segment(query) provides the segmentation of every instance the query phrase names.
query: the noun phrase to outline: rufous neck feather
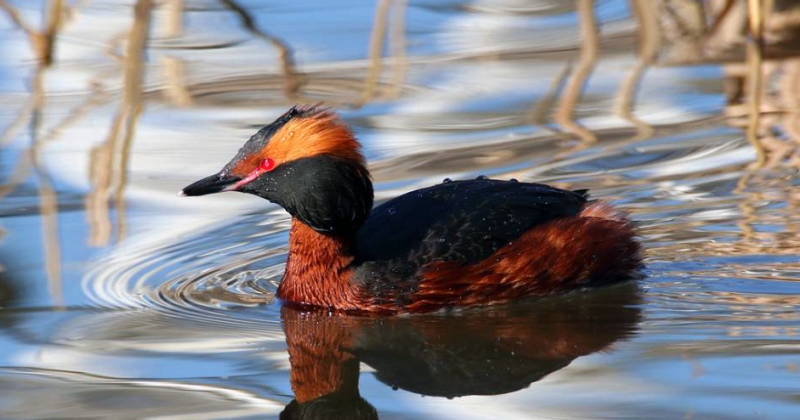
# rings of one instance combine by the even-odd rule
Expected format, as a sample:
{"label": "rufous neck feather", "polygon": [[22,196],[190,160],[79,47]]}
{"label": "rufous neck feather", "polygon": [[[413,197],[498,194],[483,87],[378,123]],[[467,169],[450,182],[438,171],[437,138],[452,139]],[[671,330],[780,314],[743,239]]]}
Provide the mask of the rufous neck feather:
{"label": "rufous neck feather", "polygon": [[349,266],[353,259],[351,252],[352,240],[328,235],[316,231],[293,218],[290,234],[288,257],[285,272],[277,293],[278,298],[291,302],[322,307],[334,307],[345,309],[355,301],[355,292],[349,280],[350,272]]}

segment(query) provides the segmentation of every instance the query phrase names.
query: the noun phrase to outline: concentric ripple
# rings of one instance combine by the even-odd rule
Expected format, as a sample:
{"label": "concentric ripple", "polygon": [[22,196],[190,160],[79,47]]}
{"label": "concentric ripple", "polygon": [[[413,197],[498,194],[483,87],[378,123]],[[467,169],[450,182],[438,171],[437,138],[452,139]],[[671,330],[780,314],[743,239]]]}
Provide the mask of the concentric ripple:
{"label": "concentric ripple", "polygon": [[226,325],[244,327],[248,324],[263,323],[264,313],[259,311],[243,311],[239,309],[265,306],[273,300],[277,284],[283,271],[286,250],[288,221],[283,217],[254,215],[244,217],[229,225],[170,243],[142,244],[118,250],[96,264],[83,279],[82,288],[91,301],[102,308],[117,310],[136,309],[154,309],[162,316],[173,316],[194,322],[212,323],[219,327]]}

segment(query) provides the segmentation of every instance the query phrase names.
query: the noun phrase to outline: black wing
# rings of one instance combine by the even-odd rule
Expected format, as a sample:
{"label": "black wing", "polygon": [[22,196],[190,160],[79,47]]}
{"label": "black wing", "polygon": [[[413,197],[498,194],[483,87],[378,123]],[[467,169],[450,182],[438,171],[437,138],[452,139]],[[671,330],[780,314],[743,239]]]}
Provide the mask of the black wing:
{"label": "black wing", "polygon": [[405,194],[387,202],[374,209],[357,235],[355,264],[371,271],[369,276],[404,277],[412,276],[420,266],[432,261],[455,261],[467,264],[484,259],[501,247],[508,244],[533,227],[554,219],[577,214],[587,199],[586,191],[568,191],[540,184],[484,179],[448,182]]}

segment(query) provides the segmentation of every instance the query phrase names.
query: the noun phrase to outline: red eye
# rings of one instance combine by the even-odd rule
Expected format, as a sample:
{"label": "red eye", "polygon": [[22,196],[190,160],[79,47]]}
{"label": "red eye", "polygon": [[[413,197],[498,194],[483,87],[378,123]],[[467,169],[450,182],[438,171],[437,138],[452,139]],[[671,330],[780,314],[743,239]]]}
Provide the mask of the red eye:
{"label": "red eye", "polygon": [[260,162],[259,167],[262,171],[268,172],[274,169],[275,168],[275,164],[274,160],[270,158],[266,158]]}

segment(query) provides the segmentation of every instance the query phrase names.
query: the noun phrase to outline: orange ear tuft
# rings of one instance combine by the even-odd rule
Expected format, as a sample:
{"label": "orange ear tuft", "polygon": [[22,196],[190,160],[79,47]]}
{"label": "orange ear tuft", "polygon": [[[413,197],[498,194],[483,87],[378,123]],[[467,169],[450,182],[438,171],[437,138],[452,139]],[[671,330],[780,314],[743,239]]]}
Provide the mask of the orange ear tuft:
{"label": "orange ear tuft", "polygon": [[264,150],[265,155],[270,157],[281,163],[303,158],[324,154],[364,163],[364,159],[360,151],[360,146],[347,126],[335,113],[326,109],[319,110],[313,108],[288,122],[276,132]]}
{"label": "orange ear tuft", "polygon": [[322,155],[329,155],[356,162],[363,165],[365,161],[360,149],[360,145],[347,125],[332,111],[327,108],[322,108],[314,106],[293,107],[286,115],[294,115],[273,134],[263,149],[256,153],[250,154],[237,163],[232,172],[241,176],[245,176],[257,168],[260,162],[268,158],[274,161],[275,166],[298,159]]}

